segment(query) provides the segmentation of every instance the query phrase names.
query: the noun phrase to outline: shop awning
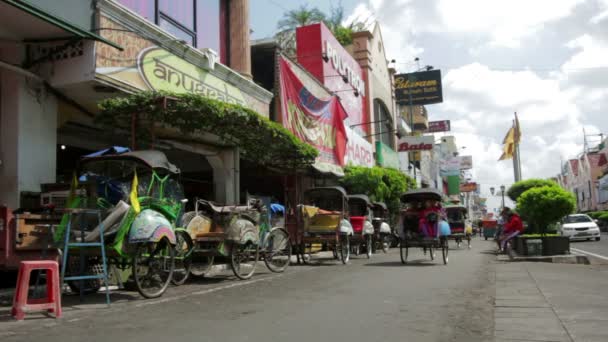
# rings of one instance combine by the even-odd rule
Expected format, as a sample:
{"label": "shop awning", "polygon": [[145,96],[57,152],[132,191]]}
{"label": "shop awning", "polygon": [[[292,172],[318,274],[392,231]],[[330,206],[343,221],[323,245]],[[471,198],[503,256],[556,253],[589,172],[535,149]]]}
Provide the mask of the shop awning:
{"label": "shop awning", "polygon": [[83,39],[99,41],[120,50],[124,50],[121,46],[110,41],[96,34],[79,27],[36,6],[24,1],[16,0],[0,0],[0,20],[4,31],[0,34],[0,38],[15,39],[26,42],[40,42],[62,40],[67,40],[75,37]]}

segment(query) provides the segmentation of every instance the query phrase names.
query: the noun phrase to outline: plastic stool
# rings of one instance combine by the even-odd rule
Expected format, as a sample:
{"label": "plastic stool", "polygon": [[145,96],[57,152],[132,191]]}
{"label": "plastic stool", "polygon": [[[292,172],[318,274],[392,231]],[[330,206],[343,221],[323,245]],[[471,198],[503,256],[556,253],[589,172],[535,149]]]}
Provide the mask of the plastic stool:
{"label": "plastic stool", "polygon": [[[19,270],[16,290],[14,296],[11,314],[18,320],[23,320],[26,312],[47,310],[49,312],[54,312],[56,318],[60,318],[62,314],[58,262],[50,260],[39,260],[35,261],[21,261]],[[47,275],[46,279],[47,285],[47,298],[28,300],[29,285],[31,272],[35,270],[47,270]]]}

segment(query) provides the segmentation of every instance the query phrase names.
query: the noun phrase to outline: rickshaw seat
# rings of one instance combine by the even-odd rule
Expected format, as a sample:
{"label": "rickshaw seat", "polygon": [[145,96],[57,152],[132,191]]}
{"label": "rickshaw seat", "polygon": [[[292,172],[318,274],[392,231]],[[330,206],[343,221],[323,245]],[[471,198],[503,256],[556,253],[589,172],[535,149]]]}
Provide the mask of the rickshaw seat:
{"label": "rickshaw seat", "polygon": [[248,206],[235,206],[231,205],[225,206],[219,206],[215,205],[210,202],[208,202],[209,207],[216,213],[220,214],[224,213],[243,212],[247,211],[252,209]]}
{"label": "rickshaw seat", "polygon": [[353,228],[353,231],[357,233],[360,233],[363,229],[363,228],[366,218],[365,216],[351,216],[350,218],[350,222]]}
{"label": "rickshaw seat", "polygon": [[[104,237],[114,234],[119,227],[122,220],[128,212],[130,208],[128,204],[121,200],[111,209],[109,214],[95,228],[85,234],[84,238],[84,242],[93,242],[98,240],[100,235],[100,229],[103,225],[104,231]],[[73,234],[76,235],[77,239],[80,237],[77,230],[72,230]]]}

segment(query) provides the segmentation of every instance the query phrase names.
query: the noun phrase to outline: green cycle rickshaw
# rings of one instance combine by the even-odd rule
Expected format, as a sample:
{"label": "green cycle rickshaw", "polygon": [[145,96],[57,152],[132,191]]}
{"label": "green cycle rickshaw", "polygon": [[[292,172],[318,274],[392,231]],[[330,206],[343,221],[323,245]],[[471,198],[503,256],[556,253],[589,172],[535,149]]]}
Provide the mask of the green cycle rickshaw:
{"label": "green cycle rickshaw", "polygon": [[[113,149],[83,157],[80,161],[74,176],[67,208],[54,234],[55,243],[63,248],[62,275],[77,274],[75,263],[80,259],[80,274],[84,268],[89,273],[100,273],[100,264],[107,273],[107,265],[113,265],[118,269],[131,272],[131,279],[140,294],[147,298],[159,297],[164,293],[174,276],[176,254],[188,249],[184,244],[183,233],[177,233],[176,223],[185,202],[182,188],[177,179],[180,170],[168,161],[163,152],[150,150],[119,153]],[[101,286],[101,281],[97,279],[67,281],[74,292],[96,292]],[[105,249],[89,247],[100,242],[104,245]]]}

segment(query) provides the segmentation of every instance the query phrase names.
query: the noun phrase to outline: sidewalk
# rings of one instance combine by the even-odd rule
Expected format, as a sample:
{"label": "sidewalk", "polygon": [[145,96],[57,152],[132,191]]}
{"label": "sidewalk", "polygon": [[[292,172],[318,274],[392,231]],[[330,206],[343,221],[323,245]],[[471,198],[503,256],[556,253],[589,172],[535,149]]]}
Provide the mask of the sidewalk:
{"label": "sidewalk", "polygon": [[608,302],[606,298],[608,294],[608,265],[581,265],[519,262],[515,263],[496,263],[495,336],[495,341],[608,341]]}

